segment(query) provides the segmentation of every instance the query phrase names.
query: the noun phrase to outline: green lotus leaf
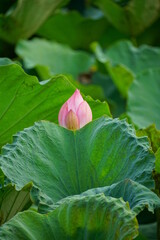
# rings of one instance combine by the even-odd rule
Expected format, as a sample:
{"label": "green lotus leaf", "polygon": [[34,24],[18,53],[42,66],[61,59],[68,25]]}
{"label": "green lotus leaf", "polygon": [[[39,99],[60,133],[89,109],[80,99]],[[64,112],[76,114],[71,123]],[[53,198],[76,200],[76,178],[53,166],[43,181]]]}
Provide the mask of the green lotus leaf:
{"label": "green lotus leaf", "polygon": [[[159,16],[160,3],[159,0],[152,0],[154,1],[146,0],[132,0],[128,1],[125,3],[121,1],[123,6],[120,5],[122,4],[117,4],[115,1],[111,0],[94,0],[94,2],[104,13],[110,23],[120,31],[127,34],[132,36],[136,36],[142,32],[154,22]],[[147,18],[146,15],[151,17]]]}
{"label": "green lotus leaf", "polygon": [[152,170],[154,167],[155,157],[150,151],[147,138],[137,138],[131,126],[127,124],[124,120],[120,121],[117,119],[112,120],[105,117],[101,118],[91,122],[78,131],[71,131],[49,122],[45,121],[35,123],[35,125],[17,134],[14,138],[13,144],[4,146],[0,158],[1,167],[4,173],[10,181],[16,185],[17,191],[29,182],[33,182],[34,186],[38,187],[40,190],[55,202],[65,197],[81,193],[92,188],[107,186],[122,180],[129,178],[142,184],[150,188],[154,186],[152,175]]}
{"label": "green lotus leaf", "polygon": [[132,84],[129,90],[128,95],[128,103],[127,112],[129,116],[136,125],[140,128],[145,128],[154,123],[156,127],[159,131],[160,127],[160,107],[159,103],[160,89],[160,68],[156,68],[158,69],[151,69],[147,70],[140,74],[136,76],[136,78]]}
{"label": "green lotus leaf", "polygon": [[13,240],[28,239],[32,240],[37,239],[42,240],[55,239],[53,240],[64,239],[75,239],[79,240],[83,239],[92,240],[96,239],[103,240],[116,240],[120,239],[127,240],[132,239],[138,235],[137,227],[137,221],[134,213],[130,210],[128,205],[121,199],[117,199],[109,197],[105,197],[102,193],[101,195],[91,196],[74,196],[64,200],[63,203],[59,204],[55,207],[55,210],[46,215],[41,215],[35,212],[29,211],[17,214],[14,218],[7,223],[2,226],[0,230],[0,236],[1,240]]}
{"label": "green lotus leaf", "polygon": [[64,0],[38,0],[40,1],[34,0],[18,0],[6,13],[2,15],[1,13],[0,18],[0,38],[10,43],[15,43],[20,39],[27,38],[34,34],[37,30],[52,13],[54,10],[62,4],[64,4],[68,1]]}
{"label": "green lotus leaf", "polygon": [[[106,197],[109,196],[116,198],[123,198],[124,201],[129,203],[129,205],[132,211],[137,215],[146,208],[151,212],[154,213],[154,210],[160,208],[160,199],[156,194],[146,187],[140,184],[129,179],[126,179],[114,184],[108,186],[90,189],[80,194],[82,196],[90,196],[98,194],[103,193]],[[55,204],[53,203],[51,199],[48,199],[36,190],[37,191],[33,190],[31,195],[33,196],[35,201],[36,201],[38,196],[39,201],[38,204],[38,211],[41,213],[46,213],[51,211],[55,208]]]}
{"label": "green lotus leaf", "polygon": [[[61,44],[43,39],[33,38],[35,39],[29,40],[30,41],[24,40],[19,42],[16,48],[16,53],[23,59],[25,67],[29,69],[32,68],[38,67],[38,71],[41,77],[41,71],[45,68],[43,67],[48,68],[48,73],[50,77],[54,75],[55,74],[71,74],[72,76],[76,78],[81,73],[88,72],[94,63],[94,57],[89,54],[83,51],[77,51],[73,50],[69,47]],[[43,72],[43,76],[44,78],[44,74]],[[41,68],[42,65],[42,70]]]}
{"label": "green lotus leaf", "polygon": [[30,191],[32,187],[32,184],[30,183],[25,186],[19,191],[18,191],[14,188],[16,187],[9,184],[6,186],[1,188],[0,191],[0,225],[4,224],[6,222],[19,212],[29,208],[31,206],[32,202],[30,196]]}
{"label": "green lotus leaf", "polygon": [[160,208],[160,198],[153,192],[144,186],[140,184],[129,179],[127,179],[109,186],[98,188],[88,190],[80,195],[84,195],[83,196],[89,195],[93,195],[102,193],[106,196],[110,196],[115,198],[119,198],[122,197],[125,202],[129,202],[130,207],[132,211],[134,211],[137,215],[146,207],[147,207],[149,211],[153,213],[155,208]]}
{"label": "green lotus leaf", "polygon": [[[61,75],[55,77],[48,81],[39,83],[38,79],[35,77],[27,75],[19,65],[8,62],[4,65],[4,60],[3,64],[0,68],[0,87],[1,85],[0,94],[1,103],[0,108],[0,147],[7,143],[7,142],[11,141],[12,135],[26,127],[33,125],[35,121],[42,120],[50,120],[58,123],[58,113],[62,105],[74,92],[76,88],[65,76]],[[94,101],[89,97],[83,97],[90,104],[93,114],[93,118],[97,118],[105,114],[111,116],[107,102]]]}

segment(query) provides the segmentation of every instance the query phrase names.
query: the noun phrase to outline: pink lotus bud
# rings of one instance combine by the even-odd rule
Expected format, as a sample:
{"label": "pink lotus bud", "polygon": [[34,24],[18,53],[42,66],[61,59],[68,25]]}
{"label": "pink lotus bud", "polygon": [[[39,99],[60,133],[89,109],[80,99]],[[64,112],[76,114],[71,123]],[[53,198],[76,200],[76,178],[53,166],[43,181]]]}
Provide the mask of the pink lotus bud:
{"label": "pink lotus bud", "polygon": [[92,121],[92,112],[90,107],[86,101],[84,101],[81,95],[79,90],[77,89],[71,97],[64,103],[59,112],[58,120],[60,125],[64,127],[72,130],[76,130],[83,127],[85,125],[89,122]]}

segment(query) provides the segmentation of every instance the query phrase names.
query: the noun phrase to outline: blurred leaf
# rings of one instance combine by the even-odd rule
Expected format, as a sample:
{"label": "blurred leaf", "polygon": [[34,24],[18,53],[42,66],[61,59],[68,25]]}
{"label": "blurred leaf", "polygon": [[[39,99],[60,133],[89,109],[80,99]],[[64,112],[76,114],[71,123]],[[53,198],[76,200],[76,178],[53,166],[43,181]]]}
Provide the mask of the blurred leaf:
{"label": "blurred leaf", "polygon": [[17,46],[16,51],[19,56],[23,59],[25,67],[28,68],[34,68],[37,66],[43,66],[48,67],[50,75],[51,76],[54,74],[71,74],[72,76],[76,78],[79,74],[84,72],[88,72],[91,67],[94,63],[94,58],[89,54],[85,52],[81,51],[75,51],[70,48],[67,46],[59,44],[55,42],[51,42],[46,40],[35,38],[35,39],[28,41],[21,41]]}
{"label": "blurred leaf", "polygon": [[62,0],[22,0],[18,0],[16,6],[12,8],[4,15],[0,15],[0,38],[4,39],[6,41],[11,43],[15,43],[20,39],[29,37],[34,34],[37,30],[49,16],[60,4],[65,3],[69,0]]}
{"label": "blurred leaf", "polygon": [[4,175],[1,169],[0,170],[0,186],[1,188],[4,184]]}
{"label": "blurred leaf", "polygon": [[123,7],[124,6],[126,6],[129,2],[131,0],[111,0],[114,2],[118,4]]}
{"label": "blurred leaf", "polygon": [[81,193],[91,188],[107,186],[127,178],[140,183],[150,188],[154,187],[154,182],[152,178],[152,172],[155,160],[154,155],[150,152],[147,138],[137,138],[132,128],[124,120],[120,121],[117,119],[112,120],[106,117],[103,117],[91,122],[84,127],[77,131],[71,131],[49,122],[43,121],[37,123],[32,127],[20,132],[15,136],[12,144],[8,144],[2,148],[2,154],[0,157],[0,162],[2,170],[6,176],[10,179],[12,183],[16,184],[17,189],[21,189],[26,183],[31,182],[55,202],[65,197]]}
{"label": "blurred leaf", "polygon": [[109,21],[119,30],[129,35],[134,36],[138,35],[142,32],[154,22],[159,16],[160,5],[160,1],[158,0],[152,0],[154,1],[146,0],[133,0],[127,1],[126,6],[122,7],[118,4],[116,3],[112,0],[94,0],[93,2],[103,11],[108,20]]}
{"label": "blurred leaf", "polygon": [[32,184],[30,183],[25,186],[19,191],[16,190],[15,187],[10,184],[0,189],[0,226],[9,220],[19,212],[28,209],[31,205],[32,203],[30,197],[30,191],[32,187]]}
{"label": "blurred leaf", "polygon": [[27,211],[23,213],[18,214],[10,221],[2,226],[0,230],[0,236],[1,240],[15,240],[28,239],[33,240],[37,239],[41,240],[56,239],[62,239],[66,240],[71,239],[82,240],[80,239],[97,240],[112,240],[119,239],[130,240],[138,234],[138,226],[136,218],[134,213],[130,210],[128,205],[121,199],[116,199],[109,197],[105,197],[102,193],[102,195],[82,197],[78,196],[72,197],[63,201],[61,204],[57,204],[55,210],[46,215],[41,215],[35,212]]}
{"label": "blurred leaf", "polygon": [[[87,0],[86,7],[84,10],[83,14],[86,18],[97,19],[98,19],[104,16],[103,12],[99,9],[98,8],[93,6],[93,4],[91,4],[91,2],[92,0]],[[90,3],[88,2],[90,1]]]}
{"label": "blurred leaf", "polygon": [[[75,80],[72,75],[68,74],[63,75],[66,76],[69,81],[84,94],[87,95],[91,96],[94,99],[98,99],[102,101],[106,100],[105,99],[105,96],[103,88],[100,86],[95,85],[90,83],[91,81],[91,77],[92,73],[86,73],[79,75],[78,80],[79,78],[79,81]],[[38,73],[38,74],[42,80],[46,79],[46,77],[50,78],[50,73],[48,67],[42,66],[37,66],[36,69]],[[54,75],[53,76],[54,78]]]}
{"label": "blurred leaf", "polygon": [[[12,135],[26,127],[31,126],[34,122],[42,119],[51,121],[58,122],[58,114],[60,109],[62,105],[74,92],[76,88],[71,83],[66,76],[61,75],[57,76],[46,82],[39,83],[37,78],[32,76],[27,75],[20,66],[9,61],[9,60],[4,59],[0,61],[1,64],[0,69],[0,97],[1,101],[0,110],[0,148],[7,142],[11,141]],[[93,119],[97,118],[105,114],[111,116],[108,105],[106,102],[101,103],[100,101],[93,101],[91,97],[84,97],[91,107],[93,115]]]}
{"label": "blurred leaf", "polygon": [[7,58],[0,58],[0,66],[13,64],[14,62],[11,60]]}
{"label": "blurred leaf", "polygon": [[155,155],[156,157],[155,168],[156,172],[160,174],[160,148],[159,148],[156,153]]}
{"label": "blurred leaf", "polygon": [[16,3],[16,0],[4,0],[6,1],[1,0],[0,3],[0,14],[5,13],[6,13],[9,8],[15,3]]}
{"label": "blurred leaf", "polygon": [[112,66],[109,62],[107,63],[106,64],[107,68],[110,75],[114,82],[117,87],[117,88],[121,94],[124,98],[127,96],[128,89],[131,84],[133,81],[133,76],[132,74],[127,68],[120,64],[115,66]]}
{"label": "blurred leaf", "polygon": [[143,33],[138,36],[137,41],[138,45],[146,44],[155,46],[159,46],[160,44],[160,36],[159,31],[160,21],[160,17],[157,21],[148,28]]}
{"label": "blurred leaf", "polygon": [[141,129],[137,130],[136,135],[140,137],[141,136],[148,136],[149,140],[150,140],[151,146],[154,152],[156,152],[160,146],[160,131],[156,129],[155,125],[154,124],[148,127],[149,128]]}
{"label": "blurred leaf", "polygon": [[138,48],[133,45],[130,41],[124,40],[113,44],[110,48],[106,49],[105,53],[106,59],[107,60],[112,64],[110,65],[116,66],[117,64],[121,64],[129,69],[135,75],[149,68],[159,67],[160,57],[160,48],[153,47],[145,45],[143,45]]}
{"label": "blurred leaf", "polygon": [[109,103],[110,109],[113,116],[113,117],[117,117],[121,115],[121,114],[125,112],[126,103],[124,99],[121,96],[115,85],[112,80],[111,77],[105,74],[99,73],[101,72],[97,72],[93,74],[92,78],[92,82],[93,84],[97,84],[97,86],[101,86],[103,88],[105,95],[106,98],[108,103]]}
{"label": "blurred leaf", "polygon": [[67,6],[68,9],[71,10],[77,10],[79,12],[83,13],[85,9],[85,0],[70,0],[69,4]]}
{"label": "blurred leaf", "polygon": [[139,225],[139,227],[140,235],[136,238],[134,239],[139,240],[158,240],[157,237],[157,223],[149,223],[151,224],[147,224]]}
{"label": "blurred leaf", "polygon": [[0,40],[0,57],[4,57],[7,58],[5,57],[14,58],[15,57],[14,46],[1,39]]}
{"label": "blurred leaf", "polygon": [[132,37],[117,30],[113,25],[109,25],[105,32],[104,33],[98,41],[99,43],[104,49],[110,46],[114,43],[121,40],[127,39],[133,42],[136,46],[140,46],[144,44],[146,45],[159,46],[160,46],[160,36],[159,32],[160,20],[159,18],[157,21],[152,24],[152,25],[139,35],[135,38],[132,38]]}
{"label": "blurred leaf", "polygon": [[151,69],[147,70],[136,76],[136,78],[132,84],[129,90],[128,95],[128,103],[127,112],[133,121],[139,128],[143,128],[147,127],[152,124],[155,124],[156,128],[160,130],[160,106],[159,102],[160,90],[160,69],[156,68],[158,69]]}
{"label": "blurred leaf", "polygon": [[127,37],[129,36],[119,31],[112,25],[110,25],[105,32],[101,37],[98,42],[99,42],[100,45],[104,48],[106,48],[112,45],[114,45],[112,44],[118,41],[126,39],[130,39],[130,37]]}
{"label": "blurred leaf", "polygon": [[92,76],[92,80],[91,78],[92,84],[96,84],[98,87],[98,85],[102,87],[104,91],[105,95],[106,98],[109,99],[113,99],[114,92],[116,91],[116,88],[114,84],[109,76],[105,74],[103,74],[100,72],[95,72]]}
{"label": "blurred leaf", "polygon": [[[82,84],[81,82],[77,81],[76,81],[71,77],[73,76],[67,75],[67,77],[71,83],[83,93],[83,94],[91,96],[94,99],[98,99],[102,101],[106,100],[105,99],[104,91],[102,87],[100,86],[94,85],[96,84],[85,83],[87,84]],[[91,81],[91,77],[90,75],[84,76],[86,75],[82,76],[83,79],[83,77],[85,78],[86,76],[87,80]]]}
{"label": "blurred leaf", "polygon": [[[111,77],[115,85],[121,94],[124,99],[127,95],[128,89],[132,82],[134,78],[134,74],[129,68],[124,65],[123,66],[123,61],[129,60],[127,58],[123,58],[123,60],[119,60],[116,62],[117,57],[121,54],[121,47],[118,47],[117,51],[114,52],[112,57],[112,48],[114,50],[114,44],[113,47],[108,48],[107,52],[103,52],[101,47],[97,43],[93,43],[91,47],[95,54],[98,61],[102,63],[105,67],[107,71]],[[125,55],[127,51],[125,48],[123,54]],[[126,41],[127,45],[129,43],[130,45],[130,42]],[[111,51],[111,56],[107,53],[110,53]],[[121,43],[124,44],[123,40]],[[115,54],[115,58],[114,56]]]}
{"label": "blurred leaf", "polygon": [[102,50],[99,45],[96,44],[96,43],[92,45],[92,48],[98,60],[103,63],[108,71],[112,78],[112,79],[122,95],[122,96],[126,97],[128,93],[128,89],[133,81],[136,75],[143,71],[148,69],[150,68],[154,68],[159,67],[160,57],[160,48],[151,47],[146,45],[144,45],[138,48],[135,48],[131,42],[127,41],[120,41],[114,44],[104,52]]}
{"label": "blurred leaf", "polygon": [[137,240],[148,240],[148,238],[147,238],[141,233],[139,233],[138,237],[134,238]]}
{"label": "blurred leaf", "polygon": [[102,35],[106,30],[108,26],[108,24],[107,20],[103,17],[96,19],[89,18],[89,17],[85,18],[78,13],[79,12],[72,11],[70,12],[61,12],[57,13],[49,18],[41,27],[38,31],[38,35],[42,36],[42,37],[62,43],[70,46],[73,48],[82,48],[84,49],[89,48],[90,43],[94,41],[98,41]]}

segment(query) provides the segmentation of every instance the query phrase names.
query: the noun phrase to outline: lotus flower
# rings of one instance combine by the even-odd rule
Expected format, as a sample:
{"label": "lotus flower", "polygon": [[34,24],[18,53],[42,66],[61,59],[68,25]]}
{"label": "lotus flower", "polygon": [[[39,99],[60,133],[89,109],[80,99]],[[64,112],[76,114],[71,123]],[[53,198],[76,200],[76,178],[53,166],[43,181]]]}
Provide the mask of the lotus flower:
{"label": "lotus flower", "polygon": [[64,103],[59,112],[58,120],[60,125],[71,130],[76,130],[83,127],[85,125],[89,122],[92,121],[92,112],[90,107],[86,101],[84,101],[81,95],[79,90],[77,89],[71,97]]}

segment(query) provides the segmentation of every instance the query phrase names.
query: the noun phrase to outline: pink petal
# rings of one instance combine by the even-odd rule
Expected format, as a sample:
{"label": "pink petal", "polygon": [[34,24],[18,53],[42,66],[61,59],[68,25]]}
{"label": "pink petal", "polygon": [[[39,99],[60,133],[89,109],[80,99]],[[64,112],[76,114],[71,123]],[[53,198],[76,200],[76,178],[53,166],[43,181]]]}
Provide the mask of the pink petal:
{"label": "pink petal", "polygon": [[83,101],[79,106],[78,110],[77,111],[77,116],[79,120],[80,125],[80,129],[81,128],[89,122],[92,121],[92,112],[90,107],[86,101]]}
{"label": "pink petal", "polygon": [[83,99],[81,95],[79,90],[77,88],[73,95],[69,98],[67,102],[68,104],[68,111],[72,110],[75,114],[76,113],[79,106],[83,101]]}
{"label": "pink petal", "polygon": [[64,127],[66,127],[65,119],[68,112],[68,105],[66,101],[62,106],[59,112],[58,118],[59,124],[60,125]]}

